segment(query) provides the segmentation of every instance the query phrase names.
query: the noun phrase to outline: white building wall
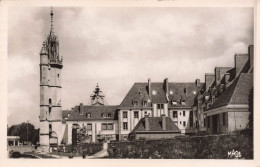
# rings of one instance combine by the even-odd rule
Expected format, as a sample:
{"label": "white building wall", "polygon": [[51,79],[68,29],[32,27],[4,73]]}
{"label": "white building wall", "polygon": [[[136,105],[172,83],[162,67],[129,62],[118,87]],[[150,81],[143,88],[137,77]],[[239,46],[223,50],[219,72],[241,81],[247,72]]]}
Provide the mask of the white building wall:
{"label": "white building wall", "polygon": [[[81,127],[82,127],[84,123],[84,126],[87,126],[87,124],[91,124],[92,126],[92,130],[87,132],[88,134],[92,136],[92,142],[96,142],[97,140],[97,135],[117,135],[119,134],[118,127],[118,121],[116,120],[94,120],[92,121],[67,121],[68,127],[68,144],[72,144],[72,130],[73,124],[77,124]],[[102,123],[112,123],[113,125],[113,130],[102,130]]]}
{"label": "white building wall", "polygon": [[[192,109],[171,109],[169,110],[170,114],[169,115],[171,119],[175,122],[176,120],[177,124],[176,124],[183,134],[184,132],[185,134],[185,131],[190,129],[190,111],[192,111]],[[173,112],[176,111],[177,111],[177,118],[173,118]],[[186,126],[182,126],[184,125],[183,123],[185,120]],[[185,116],[183,116],[183,111],[185,111]]]}

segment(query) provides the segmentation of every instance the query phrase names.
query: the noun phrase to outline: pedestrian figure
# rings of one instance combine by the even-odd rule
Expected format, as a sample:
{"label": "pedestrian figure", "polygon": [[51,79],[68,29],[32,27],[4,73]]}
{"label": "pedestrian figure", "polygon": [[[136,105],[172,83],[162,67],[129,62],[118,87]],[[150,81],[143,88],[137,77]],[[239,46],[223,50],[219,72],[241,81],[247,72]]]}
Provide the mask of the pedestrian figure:
{"label": "pedestrian figure", "polygon": [[82,156],[83,159],[87,158],[86,157],[86,153],[87,152],[83,151]]}
{"label": "pedestrian figure", "polygon": [[70,158],[68,159],[72,159],[73,158],[73,154],[71,152],[68,157]]}

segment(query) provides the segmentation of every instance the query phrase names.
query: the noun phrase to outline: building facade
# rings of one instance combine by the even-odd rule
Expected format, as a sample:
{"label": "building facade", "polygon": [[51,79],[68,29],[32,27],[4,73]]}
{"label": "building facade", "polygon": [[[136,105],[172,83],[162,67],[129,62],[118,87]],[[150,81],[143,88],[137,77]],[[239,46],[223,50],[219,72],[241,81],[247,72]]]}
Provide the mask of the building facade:
{"label": "building facade", "polygon": [[254,53],[253,44],[248,47],[248,54],[235,54],[234,59],[235,67],[215,67],[215,74],[205,74],[205,86],[195,99],[196,103],[193,109],[194,112],[197,112],[198,116],[198,131],[202,131],[215,134],[220,133],[229,133],[234,131],[243,129],[247,128],[249,120],[249,116],[253,111],[253,69],[254,65],[253,57]]}
{"label": "building facade", "polygon": [[199,132],[218,133],[227,133],[246,128],[248,123],[248,117],[252,109],[253,93],[253,46],[250,44],[248,54],[235,54],[235,67],[216,67],[214,73],[205,73],[205,83],[201,83],[198,78],[193,82],[177,83],[179,82],[169,82],[168,78],[161,82],[152,82],[150,78],[147,83],[134,83],[132,87],[122,101],[120,105],[108,105],[104,95],[98,85],[96,87],[87,105],[80,103],[70,110],[62,110],[61,99],[61,82],[62,58],[59,53],[59,42],[57,37],[53,31],[53,12],[51,12],[51,29],[49,34],[43,44],[40,56],[40,145],[48,147],[52,145],[69,144],[73,144],[73,135],[75,135],[75,129],[86,128],[84,142],[98,142],[106,140],[122,140],[146,138],[166,138],[173,137],[177,135],[187,135]]}

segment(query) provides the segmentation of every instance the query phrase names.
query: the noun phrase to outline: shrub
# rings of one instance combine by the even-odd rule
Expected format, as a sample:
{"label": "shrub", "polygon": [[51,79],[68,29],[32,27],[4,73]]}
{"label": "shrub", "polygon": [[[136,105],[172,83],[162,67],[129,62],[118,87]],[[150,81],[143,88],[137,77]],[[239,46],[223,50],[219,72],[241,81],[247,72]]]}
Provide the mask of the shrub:
{"label": "shrub", "polygon": [[[150,158],[157,159],[161,158],[168,159],[206,159],[228,159],[228,152],[234,149],[239,151],[240,149],[243,158],[249,159],[253,159],[253,136],[248,132],[238,132],[240,133],[225,135],[220,135],[198,136],[188,136],[178,137],[171,139],[149,140],[140,140],[124,142],[120,142],[110,143],[108,148],[109,158],[141,158],[146,159]],[[243,135],[246,133],[248,135]]]}
{"label": "shrub", "polygon": [[13,152],[11,156],[11,158],[20,158],[21,156],[20,152]]}

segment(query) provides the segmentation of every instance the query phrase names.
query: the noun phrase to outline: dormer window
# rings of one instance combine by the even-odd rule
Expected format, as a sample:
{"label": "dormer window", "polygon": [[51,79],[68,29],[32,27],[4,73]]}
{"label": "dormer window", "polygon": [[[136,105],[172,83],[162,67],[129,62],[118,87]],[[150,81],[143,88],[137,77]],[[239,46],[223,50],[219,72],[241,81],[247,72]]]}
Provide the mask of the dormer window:
{"label": "dormer window", "polygon": [[216,102],[215,101],[215,96],[212,96],[212,103]]}
{"label": "dormer window", "polygon": [[186,104],[185,100],[181,100],[181,105],[186,105]]}
{"label": "dormer window", "polygon": [[111,118],[112,116],[112,114],[110,113],[104,113],[102,114],[103,118]]}
{"label": "dormer window", "polygon": [[154,89],[152,92],[153,95],[156,95],[156,91]]}
{"label": "dormer window", "polygon": [[91,113],[86,113],[86,117],[89,118],[91,118]]}
{"label": "dormer window", "polygon": [[174,94],[173,93],[172,89],[171,91],[170,89],[170,95]]}
{"label": "dormer window", "polygon": [[143,101],[143,106],[147,106],[147,101]]}
{"label": "dormer window", "polygon": [[138,106],[138,101],[134,101],[133,104],[134,106]]}
{"label": "dormer window", "polygon": [[176,100],[172,100],[172,104],[175,105],[177,105],[177,101]]}

